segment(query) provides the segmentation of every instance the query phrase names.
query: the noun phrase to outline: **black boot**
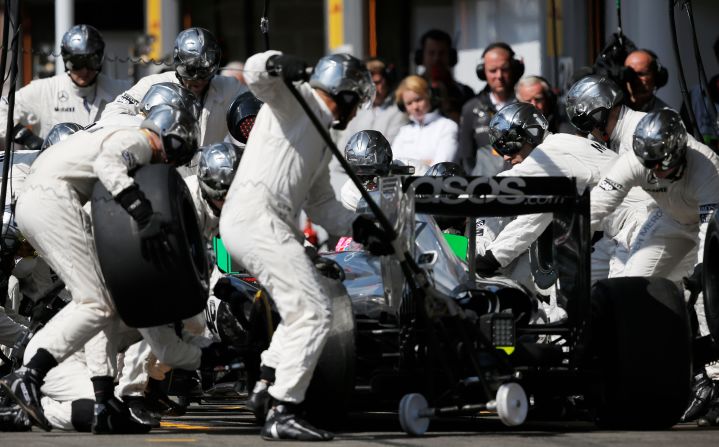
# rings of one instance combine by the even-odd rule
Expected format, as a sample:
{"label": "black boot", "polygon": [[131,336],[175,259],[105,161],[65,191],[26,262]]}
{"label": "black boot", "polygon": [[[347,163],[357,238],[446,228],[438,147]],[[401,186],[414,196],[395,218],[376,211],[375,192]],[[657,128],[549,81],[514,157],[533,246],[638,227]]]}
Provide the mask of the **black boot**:
{"label": "black boot", "polygon": [[26,413],[17,405],[12,405],[12,406],[0,408],[0,431],[28,431],[32,428],[32,423]]}
{"label": "black boot", "polygon": [[154,428],[160,428],[160,418],[156,417],[152,413],[147,407],[145,403],[145,398],[141,396],[122,396],[122,400],[127,406],[131,415],[135,420],[139,421],[144,425],[148,425]]}
{"label": "black boot", "polygon": [[262,429],[261,434],[262,438],[266,440],[288,440],[311,441],[328,441],[333,439],[334,435],[327,431],[316,428],[298,416],[298,411],[296,405],[283,402],[276,402],[276,405],[269,410],[265,424]]}
{"label": "black boot", "polygon": [[181,416],[185,414],[186,408],[178,404],[171,400],[163,388],[162,382],[151,378],[148,384],[148,389],[145,402],[148,409],[153,412],[156,412],[162,415],[169,416]]}
{"label": "black boot", "polygon": [[253,389],[249,396],[246,405],[253,413],[258,424],[263,424],[267,417],[271,401],[271,397],[268,391],[270,384],[262,380],[258,380],[255,384]]}
{"label": "black boot", "polygon": [[149,432],[153,427],[144,423],[134,417],[127,406],[117,398],[113,397],[103,403],[96,403],[94,409],[94,414],[92,428],[92,433],[97,434],[144,434]]}
{"label": "black boot", "polygon": [[43,383],[40,373],[35,369],[27,368],[9,375],[0,380],[0,384],[7,392],[9,397],[29,416],[32,421],[45,431],[51,431],[52,427],[43,412],[41,402],[41,394],[40,389]]}
{"label": "black boot", "polygon": [[694,377],[692,389],[692,400],[681,418],[681,422],[687,422],[696,420],[704,415],[709,409],[711,402],[719,396],[715,385],[711,379],[707,376],[705,371],[703,371]]}
{"label": "black boot", "polygon": [[704,415],[697,419],[697,425],[701,427],[708,427],[715,426],[719,425],[719,398],[715,398],[709,405],[709,409]]}

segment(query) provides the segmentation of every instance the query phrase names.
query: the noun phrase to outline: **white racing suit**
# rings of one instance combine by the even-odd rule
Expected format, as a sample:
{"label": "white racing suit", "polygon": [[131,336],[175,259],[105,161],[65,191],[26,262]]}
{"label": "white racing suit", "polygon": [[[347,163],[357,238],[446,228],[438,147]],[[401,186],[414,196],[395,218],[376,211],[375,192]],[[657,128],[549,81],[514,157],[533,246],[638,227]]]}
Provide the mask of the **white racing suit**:
{"label": "white racing suit", "polygon": [[652,196],[658,206],[640,228],[631,246],[624,272],[624,276],[662,276],[677,281],[687,274],[696,261],[691,255],[698,248],[698,263],[702,260],[704,240],[708,219],[719,202],[719,158],[707,147],[689,136],[685,164],[680,170],[678,180],[657,179],[650,170],[644,167],[633,153],[625,151],[600,183],[591,192],[591,224],[593,229],[599,228],[606,216],[622,202],[630,188],[639,187]]}
{"label": "white racing suit", "polygon": [[[313,264],[305,254],[302,233],[298,226],[298,217],[303,207],[310,219],[332,234],[347,234],[354,215],[338,202],[330,185],[328,163],[332,154],[281,78],[268,75],[266,68],[267,59],[279,52],[270,51],[252,56],[246,63],[246,79],[251,92],[266,104],[259,112],[236,175],[225,202],[220,220],[220,231],[226,248],[269,292],[282,319],[267,351],[262,354],[262,365],[276,368],[276,381],[268,390],[275,399],[290,402],[303,402],[307,388],[327,337],[330,325],[330,302]],[[322,124],[328,128],[334,118],[323,100],[306,82],[295,86]]]}
{"label": "white racing suit", "polygon": [[[145,129],[95,126],[89,131],[81,131],[50,148],[33,164],[23,192],[17,203],[17,220],[23,234],[65,284],[72,296],[74,305],[65,307],[58,315],[63,314],[64,318],[56,324],[42,329],[35,335],[38,345],[47,350],[59,364],[86,344],[86,357],[91,376],[116,376],[116,345],[112,332],[116,330],[120,323],[104,284],[97,260],[89,217],[83,209],[83,204],[89,200],[95,182],[100,179],[114,197],[135,182],[127,173],[131,169],[150,162],[153,151]],[[94,337],[93,343],[88,343]]]}
{"label": "white racing suit", "polygon": [[[81,349],[72,354],[60,363],[48,373],[41,388],[43,412],[55,429],[70,430],[78,429],[77,421],[82,420],[85,424],[92,419],[92,410],[95,398],[91,377],[91,369],[86,359],[85,350]],[[113,338],[119,350],[124,350],[129,343],[134,343],[140,337],[135,330],[123,325],[114,333]],[[63,320],[71,316],[78,304],[71,302],[46,325],[49,331],[55,331],[54,327],[61,325]],[[30,340],[26,349],[24,358],[25,362],[29,361],[41,346],[42,339],[35,337]]]}
{"label": "white racing suit", "polygon": [[[536,177],[551,176],[575,177],[579,193],[596,185],[617,159],[617,155],[605,146],[581,137],[567,134],[550,134],[529,155],[522,163],[513,166],[510,170],[501,172],[498,176]],[[477,247],[480,254],[490,250],[502,268],[507,268],[512,271],[510,275],[531,290],[535,290],[526,252],[529,247],[551,223],[552,217],[551,213],[541,214],[522,215],[510,221],[506,219],[479,219],[477,231]],[[606,259],[592,259],[592,269],[597,275],[596,279],[607,276]],[[595,250],[592,254],[608,251],[603,245],[609,245],[609,240],[598,241],[601,250]],[[516,258],[518,263],[509,266]]]}
{"label": "white racing suit", "polygon": [[[116,392],[117,396],[143,396],[150,377],[162,380],[166,372],[172,368],[195,370],[200,367],[201,348],[208,346],[213,340],[203,336],[206,332],[204,312],[183,322],[182,334],[178,335],[173,324],[155,327],[138,329],[144,339],[131,347],[125,352],[123,369]],[[206,241],[211,242],[213,237],[218,234],[219,218],[202,196],[197,178],[195,175],[184,178],[193,199],[198,219],[199,226]],[[210,282],[210,292],[222,274],[215,266],[212,271]]]}
{"label": "white racing suit", "polygon": [[[246,87],[234,78],[225,76],[214,76],[210,82],[207,92],[200,100],[203,108],[198,121],[200,125],[200,133],[199,142],[201,146],[222,142],[228,134],[228,130],[226,122],[226,115],[228,107],[237,96],[246,91]],[[139,80],[134,86],[123,92],[119,92],[116,98],[108,104],[102,115],[103,119],[120,114],[137,115],[139,103],[152,85],[164,82],[181,83],[175,72],[171,71],[147,76]]]}
{"label": "white racing suit", "polygon": [[[41,138],[45,138],[52,127],[56,124],[63,122],[71,122],[86,126],[94,122],[98,119],[108,103],[112,102],[116,96],[131,86],[129,81],[113,79],[99,72],[96,79],[91,85],[84,87],[78,87],[71,79],[68,73],[63,73],[49,78],[35,80],[15,93],[14,122],[27,126],[31,126],[35,135]],[[0,102],[0,122],[6,122],[8,107],[7,100],[4,96]],[[4,147],[5,125],[0,128],[0,144]]]}

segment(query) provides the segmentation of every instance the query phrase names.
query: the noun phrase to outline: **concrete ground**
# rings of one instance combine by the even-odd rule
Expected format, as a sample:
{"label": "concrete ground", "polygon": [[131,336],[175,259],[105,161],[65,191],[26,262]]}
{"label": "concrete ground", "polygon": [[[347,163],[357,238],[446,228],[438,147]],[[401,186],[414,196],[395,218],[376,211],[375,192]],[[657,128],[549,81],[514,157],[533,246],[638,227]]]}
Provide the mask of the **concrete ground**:
{"label": "concrete ground", "polygon": [[[668,431],[649,432],[601,431],[588,423],[528,423],[519,428],[507,428],[498,419],[489,417],[432,421],[428,434],[414,439],[401,432],[396,413],[362,413],[350,415],[348,423],[337,431],[335,446],[438,446],[442,447],[469,446],[526,446],[531,443],[532,447],[557,446],[638,446],[643,445],[675,447],[679,445],[704,446],[716,446],[719,439],[719,429],[701,429],[693,424],[681,424]],[[32,432],[18,433],[0,433],[0,445],[4,447],[47,446],[99,447],[173,445],[218,446],[254,446],[263,444],[253,418],[242,405],[224,404],[192,405],[183,417],[165,419],[161,428],[144,435],[110,435],[100,436],[84,433],[54,431],[47,433],[35,428]],[[297,447],[303,443],[290,443]]]}

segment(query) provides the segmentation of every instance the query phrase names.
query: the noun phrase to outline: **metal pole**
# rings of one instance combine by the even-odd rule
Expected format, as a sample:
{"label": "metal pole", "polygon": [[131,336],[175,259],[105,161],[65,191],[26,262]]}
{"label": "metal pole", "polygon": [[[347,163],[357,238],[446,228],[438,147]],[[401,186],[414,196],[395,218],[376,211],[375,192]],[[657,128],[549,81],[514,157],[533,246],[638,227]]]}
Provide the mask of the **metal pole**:
{"label": "metal pole", "polygon": [[74,0],[55,0],[55,48],[54,52],[57,56],[55,64],[55,70],[56,74],[61,74],[65,72],[64,62],[60,55],[60,48],[63,35],[74,25]]}
{"label": "metal pole", "polygon": [[[13,34],[11,48],[12,58],[10,62],[10,80],[9,89],[7,97],[8,109],[6,126],[5,149],[3,162],[2,183],[0,190],[0,202],[4,210],[7,196],[7,186],[10,168],[12,144],[12,130],[14,126],[14,106],[18,67],[18,61],[19,55],[18,48],[18,44],[21,28],[19,22],[19,0],[6,1],[5,17],[12,15]],[[7,40],[4,40],[3,44],[7,45]],[[3,244],[6,238],[2,238]]]}

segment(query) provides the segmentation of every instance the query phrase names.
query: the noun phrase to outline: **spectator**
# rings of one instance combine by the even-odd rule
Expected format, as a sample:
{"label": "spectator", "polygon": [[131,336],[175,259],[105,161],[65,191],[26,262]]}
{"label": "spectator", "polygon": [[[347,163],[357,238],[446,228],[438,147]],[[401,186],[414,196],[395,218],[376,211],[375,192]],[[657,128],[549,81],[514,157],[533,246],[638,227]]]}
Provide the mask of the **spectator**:
{"label": "spectator", "polygon": [[395,94],[398,106],[408,112],[410,123],[402,126],[397,136],[393,142],[392,149],[395,158],[415,167],[415,173],[421,175],[431,166],[437,163],[447,161],[455,161],[457,150],[457,140],[458,126],[454,121],[441,115],[434,104],[429,85],[426,80],[419,76],[413,75],[405,78],[400,84]]}
{"label": "spectator", "polygon": [[399,132],[400,127],[408,123],[409,119],[396,105],[393,88],[395,87],[394,74],[384,61],[371,57],[365,64],[369,71],[376,88],[376,95],[371,108],[359,110],[355,118],[349,122],[348,126],[338,141],[338,147],[344,148],[350,137],[361,130],[375,130],[381,132],[388,141],[392,141]]}
{"label": "spectator", "polygon": [[475,95],[471,88],[456,81],[453,77],[452,68],[457,62],[457,51],[452,45],[452,39],[446,32],[432,28],[421,36],[420,47],[415,54],[415,64],[423,66],[425,70],[423,76],[430,84],[442,114],[456,122],[459,122],[462,106]]}
{"label": "spectator", "polygon": [[244,62],[240,61],[231,61],[221,70],[220,75],[223,76],[227,76],[236,78],[241,84],[245,85],[246,83],[244,77]]}
{"label": "spectator", "polygon": [[492,149],[489,139],[489,122],[499,109],[510,103],[515,102],[514,93],[514,86],[521,77],[524,71],[524,66],[523,62],[515,58],[515,53],[509,45],[503,42],[495,42],[486,47],[482,56],[482,61],[477,67],[477,76],[488,83],[479,94],[464,105],[460,123],[459,148],[459,159],[465,170],[473,175],[493,176],[503,169],[503,159]]}
{"label": "spectator", "polygon": [[540,76],[525,76],[516,83],[515,88],[515,94],[517,101],[531,104],[541,112],[549,122],[549,126],[548,130],[552,133],[568,133],[573,134],[577,131],[566,120],[562,119],[557,104],[557,97],[547,80]]}
{"label": "spectator", "polygon": [[658,111],[665,108],[670,108],[667,104],[655,95],[656,90],[666,85],[668,78],[668,72],[659,62],[656,54],[650,50],[644,49],[640,49],[631,52],[625,60],[624,66],[630,68],[633,73],[626,85],[626,91],[628,92],[627,105],[634,110],[650,113]]}

